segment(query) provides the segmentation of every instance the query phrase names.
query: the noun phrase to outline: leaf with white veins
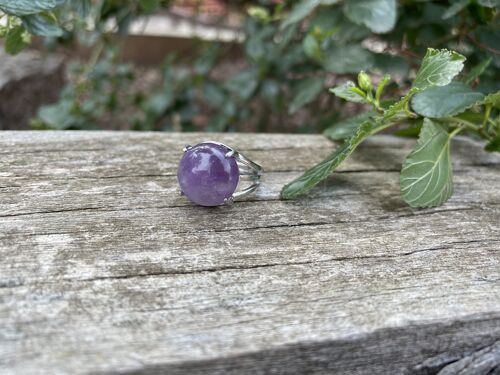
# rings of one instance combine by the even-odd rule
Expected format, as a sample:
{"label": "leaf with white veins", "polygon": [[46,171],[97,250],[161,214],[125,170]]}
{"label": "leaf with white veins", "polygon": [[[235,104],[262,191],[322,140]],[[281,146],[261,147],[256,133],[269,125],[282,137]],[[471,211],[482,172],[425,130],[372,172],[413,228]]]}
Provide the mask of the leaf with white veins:
{"label": "leaf with white veins", "polygon": [[412,87],[421,90],[434,86],[444,86],[449,84],[452,80],[463,68],[465,57],[455,52],[446,50],[438,50],[429,48],[423,60],[420,68],[417,74]]}
{"label": "leaf with white veins", "polygon": [[10,14],[18,16],[22,16],[39,13],[43,11],[51,10],[65,3],[66,0],[4,0],[0,0],[0,10]]}
{"label": "leaf with white veins", "polygon": [[447,132],[444,126],[429,119],[425,119],[419,138],[414,149],[406,159],[403,165],[400,177],[400,186],[403,198],[411,207],[429,207],[441,205],[449,199],[453,192],[452,172],[450,158],[450,142],[452,135]]}

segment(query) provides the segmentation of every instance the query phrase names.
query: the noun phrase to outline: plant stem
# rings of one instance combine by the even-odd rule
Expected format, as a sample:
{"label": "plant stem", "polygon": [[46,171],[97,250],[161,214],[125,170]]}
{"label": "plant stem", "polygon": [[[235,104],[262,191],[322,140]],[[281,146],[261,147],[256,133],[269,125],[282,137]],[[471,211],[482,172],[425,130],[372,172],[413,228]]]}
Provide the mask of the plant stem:
{"label": "plant stem", "polygon": [[397,120],[396,122],[389,122],[381,126],[376,127],[370,132],[370,136],[378,133],[388,128],[397,124],[398,124]]}
{"label": "plant stem", "polygon": [[450,117],[452,118],[446,118],[446,121],[457,124],[462,125],[462,128],[467,128],[474,131],[478,133],[484,138],[488,140],[492,140],[493,139],[485,130],[482,126],[478,125],[475,124],[466,120]]}
{"label": "plant stem", "polygon": [[487,105],[486,108],[484,117],[482,125],[483,130],[484,129],[489,119],[492,107],[491,105]]}
{"label": "plant stem", "polygon": [[465,128],[465,126],[460,126],[456,128],[449,134],[450,139],[451,138],[453,137]]}

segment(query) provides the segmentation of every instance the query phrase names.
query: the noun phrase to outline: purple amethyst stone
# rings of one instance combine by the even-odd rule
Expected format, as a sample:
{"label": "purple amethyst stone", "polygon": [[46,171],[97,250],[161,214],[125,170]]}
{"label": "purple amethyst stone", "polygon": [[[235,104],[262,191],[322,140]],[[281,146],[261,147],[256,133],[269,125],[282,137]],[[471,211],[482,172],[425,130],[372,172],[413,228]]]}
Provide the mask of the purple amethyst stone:
{"label": "purple amethyst stone", "polygon": [[239,180],[239,169],[234,157],[226,157],[226,153],[230,151],[226,146],[210,142],[206,142],[194,146],[185,152],[180,162],[177,175],[182,193],[188,197],[194,203],[204,206],[216,206],[224,204],[224,200],[230,198],[236,190]]}

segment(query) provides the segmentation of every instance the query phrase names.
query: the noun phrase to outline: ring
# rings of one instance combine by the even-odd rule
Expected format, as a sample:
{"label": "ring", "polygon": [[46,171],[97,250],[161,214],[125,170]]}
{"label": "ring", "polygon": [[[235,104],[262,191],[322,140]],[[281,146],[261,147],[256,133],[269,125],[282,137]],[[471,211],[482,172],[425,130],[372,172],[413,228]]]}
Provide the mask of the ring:
{"label": "ring", "polygon": [[[229,146],[218,142],[206,141],[193,146],[186,146],[178,167],[177,176],[181,191],[181,195],[184,195],[196,204],[204,206],[216,206],[231,203],[236,199],[247,195],[255,191],[260,184],[260,178],[263,171],[262,167]],[[246,182],[250,185],[241,187]]]}

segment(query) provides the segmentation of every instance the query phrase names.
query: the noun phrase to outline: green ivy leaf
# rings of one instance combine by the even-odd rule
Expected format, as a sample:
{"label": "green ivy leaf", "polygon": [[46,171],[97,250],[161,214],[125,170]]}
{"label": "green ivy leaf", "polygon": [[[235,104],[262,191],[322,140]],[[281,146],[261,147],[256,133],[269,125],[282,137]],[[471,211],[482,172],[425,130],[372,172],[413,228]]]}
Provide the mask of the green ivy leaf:
{"label": "green ivy leaf", "polygon": [[403,198],[411,207],[429,207],[441,205],[449,199],[453,192],[452,172],[450,158],[450,142],[451,136],[446,130],[444,126],[429,119],[425,119],[419,138],[414,149],[406,159],[403,165],[400,178],[400,186]]}
{"label": "green ivy leaf", "polygon": [[329,90],[338,97],[346,100],[350,102],[361,103],[368,103],[364,96],[364,93],[356,87],[353,81],[347,81],[341,85]]}
{"label": "green ivy leaf", "polygon": [[323,63],[324,68],[330,72],[341,74],[350,73],[356,73],[362,70],[367,70],[373,66],[374,58],[370,52],[359,45],[334,46],[325,51],[325,55]]}
{"label": "green ivy leaf", "polygon": [[317,165],[307,171],[301,176],[290,183],[284,186],[281,192],[282,199],[292,199],[304,194],[330,175],[356,148],[370,133],[371,127],[371,122],[367,121],[361,125],[352,137],[347,140],[341,145],[326,159]]}
{"label": "green ivy leaf", "polygon": [[412,107],[415,112],[425,117],[434,118],[442,118],[456,115],[463,112],[467,109],[479,102],[484,98],[483,94],[478,92],[474,92],[470,87],[461,82],[453,82],[446,86],[435,86],[428,89],[415,95],[412,100]]}
{"label": "green ivy leaf", "polygon": [[342,16],[337,7],[324,7],[313,15],[308,22],[308,33],[314,33],[315,36],[322,40],[332,37],[334,35],[342,28],[340,24],[341,20],[346,20]]}
{"label": "green ivy leaf", "polygon": [[344,11],[345,15],[353,22],[357,24],[366,26],[375,33],[386,33],[393,29],[396,23],[396,0],[350,0],[345,2]]}
{"label": "green ivy leaf", "polygon": [[423,60],[420,68],[413,83],[413,88],[421,90],[434,86],[444,86],[450,83],[452,80],[463,68],[465,57],[455,52],[446,50],[438,50],[429,48]]}
{"label": "green ivy leaf", "polygon": [[463,80],[466,84],[470,84],[480,76],[486,69],[490,64],[492,60],[492,57],[489,57],[489,58],[481,62],[472,68],[469,73],[465,76]]}
{"label": "green ivy leaf", "polygon": [[17,16],[24,16],[39,13],[43,11],[48,11],[53,9],[65,3],[67,0],[0,0],[0,9],[6,13]]}
{"label": "green ivy leaf", "polygon": [[196,73],[202,76],[207,76],[212,69],[213,69],[216,64],[219,57],[219,47],[214,47],[212,48],[207,48],[202,51],[199,56],[194,62],[193,67]]}
{"label": "green ivy leaf", "polygon": [[316,7],[320,4],[320,0],[302,0],[295,4],[292,9],[288,15],[281,24],[281,28],[286,28],[286,27],[301,21],[311,13],[315,7]]}
{"label": "green ivy leaf", "polygon": [[320,77],[311,77],[303,80],[294,88],[294,94],[289,106],[289,113],[293,114],[302,107],[307,104],[311,102],[319,95],[323,88],[323,79]]}
{"label": "green ivy leaf", "polygon": [[243,100],[247,100],[251,98],[254,94],[258,86],[258,81],[257,72],[252,69],[241,71],[241,72],[232,77],[225,82],[225,88],[230,91],[234,93]]}
{"label": "green ivy leaf", "polygon": [[211,82],[207,82],[203,87],[203,93],[204,97],[208,104],[214,107],[222,107],[228,99],[225,94],[225,91],[218,85]]}
{"label": "green ivy leaf", "polygon": [[380,74],[384,74],[389,73],[395,77],[398,81],[404,77],[407,77],[410,68],[407,61],[402,56],[386,54],[382,53],[379,53],[374,55],[374,65],[372,70]]}
{"label": "green ivy leaf", "polygon": [[367,121],[370,117],[374,115],[374,111],[369,111],[360,114],[354,117],[348,118],[338,122],[332,125],[332,126],[325,130],[323,134],[329,138],[336,141],[344,140],[353,136],[353,135],[362,124]]}
{"label": "green ivy leaf", "polygon": [[301,21],[311,13],[317,6],[322,5],[332,5],[337,3],[341,0],[301,0],[294,5],[292,9],[288,15],[284,20],[281,25],[282,29],[293,24],[297,23]]}
{"label": "green ivy leaf", "polygon": [[478,3],[482,6],[492,8],[500,7],[500,0],[478,0]]}
{"label": "green ivy leaf", "polygon": [[162,91],[152,95],[147,100],[143,105],[144,109],[147,113],[158,117],[165,113],[169,107],[170,107],[174,100],[174,95],[172,91],[162,90]]}
{"label": "green ivy leaf", "polygon": [[24,27],[20,26],[16,26],[8,31],[5,41],[5,49],[7,53],[14,55],[18,53],[26,47],[28,46],[29,42],[25,36],[25,31]]}
{"label": "green ivy leaf", "polygon": [[331,37],[335,44],[339,45],[343,45],[352,44],[356,42],[361,43],[365,39],[373,34],[368,28],[352,22],[346,17],[336,9],[337,14],[337,18],[335,25],[335,29]]}
{"label": "green ivy leaf", "polygon": [[321,60],[322,56],[322,51],[319,43],[315,36],[310,33],[304,38],[303,43],[303,48],[306,55],[311,58],[315,60]]}
{"label": "green ivy leaf", "polygon": [[56,24],[55,24],[54,20],[41,14],[39,15],[30,15],[22,17],[23,26],[27,29],[26,30],[32,34],[41,36],[50,37],[57,37],[62,36],[63,30]]}
{"label": "green ivy leaf", "polygon": [[50,105],[42,106],[38,111],[38,120],[45,125],[45,127],[52,129],[62,130],[70,128],[77,123],[77,119],[73,115],[72,110],[73,106],[72,102],[67,100],[63,100],[58,103]]}
{"label": "green ivy leaf", "polygon": [[442,14],[442,19],[448,19],[454,16],[461,11],[468,5],[470,1],[468,0],[459,0],[455,2]]}

